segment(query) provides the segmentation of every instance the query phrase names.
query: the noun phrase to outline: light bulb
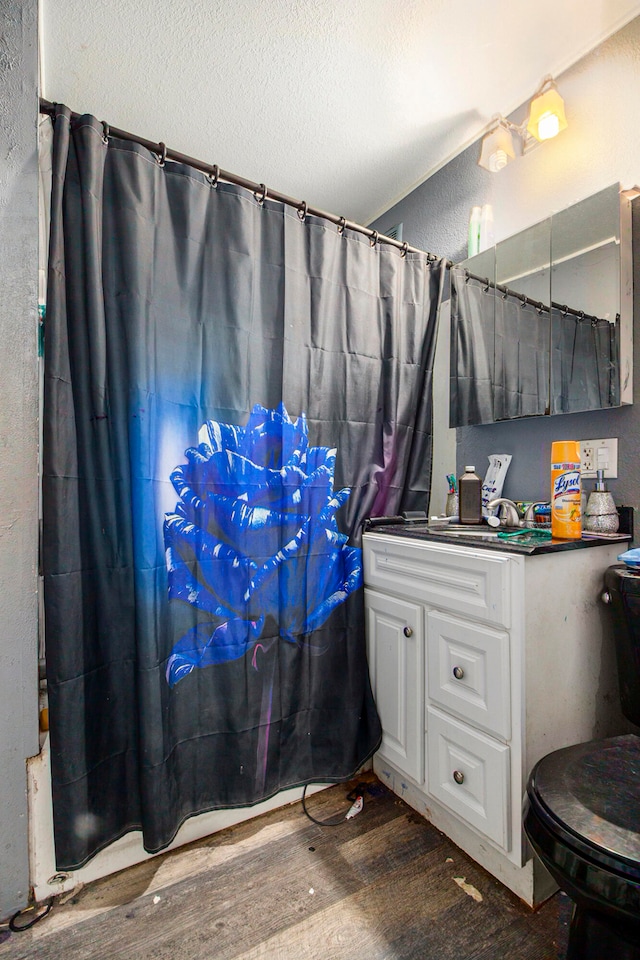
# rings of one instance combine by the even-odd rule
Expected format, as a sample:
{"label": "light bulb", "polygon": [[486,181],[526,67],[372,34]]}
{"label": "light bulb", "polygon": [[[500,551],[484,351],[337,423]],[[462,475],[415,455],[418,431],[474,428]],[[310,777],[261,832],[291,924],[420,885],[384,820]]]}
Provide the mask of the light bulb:
{"label": "light bulb", "polygon": [[538,121],[538,138],[540,141],[553,138],[560,132],[559,118],[555,113],[548,111],[541,115]]}
{"label": "light bulb", "polygon": [[530,111],[527,126],[528,132],[539,141],[553,138],[567,127],[567,123],[563,99],[558,92],[553,81],[549,80],[544,83],[550,87],[535,96],[530,103]]}
{"label": "light bulb", "polygon": [[479,165],[491,172],[497,172],[504,168],[515,156],[514,140],[511,132],[503,122],[499,124],[489,133],[483,137],[480,157],[478,161]]}
{"label": "light bulb", "polygon": [[504,149],[499,149],[490,156],[489,165],[490,172],[497,172],[504,168],[509,161],[506,153]]}

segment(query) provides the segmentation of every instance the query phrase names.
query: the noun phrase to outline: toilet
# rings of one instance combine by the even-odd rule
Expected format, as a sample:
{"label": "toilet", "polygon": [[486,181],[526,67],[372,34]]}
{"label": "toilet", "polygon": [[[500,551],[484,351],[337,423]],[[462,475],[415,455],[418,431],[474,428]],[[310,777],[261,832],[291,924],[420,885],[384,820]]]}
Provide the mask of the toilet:
{"label": "toilet", "polygon": [[[567,747],[545,756],[533,767],[527,786],[523,816],[524,828],[532,846],[558,884],[574,903],[569,935],[567,960],[640,960],[640,736],[631,734]],[[640,574],[618,564],[606,570],[604,599],[612,608],[622,711],[631,722],[640,727]]]}

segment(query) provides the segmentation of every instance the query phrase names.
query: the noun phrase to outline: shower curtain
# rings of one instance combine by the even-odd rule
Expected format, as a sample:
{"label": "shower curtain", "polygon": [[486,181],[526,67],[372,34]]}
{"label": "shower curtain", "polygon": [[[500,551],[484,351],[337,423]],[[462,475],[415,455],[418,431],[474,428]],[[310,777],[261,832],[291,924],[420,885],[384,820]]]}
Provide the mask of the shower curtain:
{"label": "shower curtain", "polygon": [[513,294],[505,295],[495,292],[495,327],[496,331],[495,356],[494,418],[498,420],[522,417],[543,415],[549,411],[550,328],[550,317],[548,309],[539,309]]}
{"label": "shower curtain", "polygon": [[451,361],[450,394],[450,427],[494,422],[495,344],[495,306],[494,287],[487,281],[483,282],[475,278],[462,266],[454,265],[450,271],[451,295],[451,328],[450,351]]}
{"label": "shower curtain", "polygon": [[553,413],[568,413],[620,406],[619,345],[618,338],[619,322],[612,323],[604,319],[585,319],[564,313],[562,309],[552,308],[551,315],[552,347],[551,356],[551,409]]}
{"label": "shower curtain", "polygon": [[381,731],[369,683],[365,650],[360,529],[364,517],[426,507],[430,486],[432,362],[444,264],[385,245],[239,187],[214,181],[191,167],[164,161],[138,144],[106,137],[99,121],[58,108],[55,123],[46,339],[43,485],[46,642],[57,868],[75,869],[124,832],[139,828],[150,853],[167,846],[186,817],[216,808],[251,805],[289,786],[349,778],[376,748]]}
{"label": "shower curtain", "polygon": [[550,320],[548,310],[540,310],[517,295],[496,290],[494,283],[472,277],[464,267],[456,266],[451,269],[451,355],[453,359],[450,394],[451,425],[488,423],[504,419],[546,414],[548,407],[549,385]]}
{"label": "shower curtain", "polygon": [[461,265],[451,268],[451,355],[450,406],[452,426],[487,423],[511,418],[583,411],[618,406],[620,402],[619,366],[619,323],[576,315],[554,304],[550,308],[527,303],[522,294],[506,292],[489,281],[475,278]]}

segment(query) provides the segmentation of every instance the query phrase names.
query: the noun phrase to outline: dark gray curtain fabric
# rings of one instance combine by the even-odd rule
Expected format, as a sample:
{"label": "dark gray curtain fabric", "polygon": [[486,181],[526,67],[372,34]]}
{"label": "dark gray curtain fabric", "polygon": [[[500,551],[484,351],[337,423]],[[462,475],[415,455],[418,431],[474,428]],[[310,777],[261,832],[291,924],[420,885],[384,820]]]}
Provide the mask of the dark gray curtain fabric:
{"label": "dark gray curtain fabric", "polygon": [[520,417],[544,415],[548,410],[549,394],[550,340],[550,317],[548,311],[538,309],[512,295],[504,296],[497,292],[495,299],[496,354],[495,368],[494,419],[499,420]]}
{"label": "dark gray curtain fabric", "polygon": [[487,423],[517,417],[542,415],[548,412],[550,367],[550,321],[548,311],[539,310],[515,296],[497,291],[492,283],[475,279],[463,268],[451,268],[451,354],[452,362],[450,396],[451,426]]}
{"label": "dark gray curtain fabric", "polygon": [[554,308],[552,312],[552,353],[551,382],[552,413],[569,413],[618,406],[620,402],[620,369],[617,331],[620,325],[603,319],[594,321],[579,318]]}
{"label": "dark gray curtain fabric", "polygon": [[468,271],[461,267],[453,266],[450,271],[451,285],[451,367],[450,390],[450,426],[459,426],[494,422],[495,345],[495,288],[487,282],[483,283],[469,276]]}
{"label": "dark gray curtain fabric", "polygon": [[464,267],[451,268],[451,362],[450,396],[451,426],[461,426],[550,413],[570,413],[618,406],[620,402],[618,324],[602,320],[581,319],[559,308],[539,309],[518,296],[497,291],[492,283],[471,278]]}
{"label": "dark gray curtain fabric", "polygon": [[432,366],[443,266],[336,228],[226,183],[215,186],[193,168],[160,162],[140,145],[103,138],[103,126],[91,116],[72,121],[63,107],[55,120],[51,239],[46,332],[43,490],[45,603],[57,868],[74,869],[124,832],[141,828],[147,851],[167,846],[186,817],[215,808],[250,805],[291,785],[348,778],[377,747],[381,730],[368,680],[363,622],[360,526],[364,517],[426,507],[430,487]]}

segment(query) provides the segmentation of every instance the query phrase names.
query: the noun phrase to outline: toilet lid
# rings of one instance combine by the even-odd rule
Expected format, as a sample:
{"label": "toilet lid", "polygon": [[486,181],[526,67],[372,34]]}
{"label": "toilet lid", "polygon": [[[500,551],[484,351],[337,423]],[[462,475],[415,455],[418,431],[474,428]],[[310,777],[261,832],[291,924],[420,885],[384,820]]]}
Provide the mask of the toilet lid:
{"label": "toilet lid", "polygon": [[606,867],[640,879],[640,736],[628,735],[599,741],[593,741],[559,750],[543,758],[533,770],[530,785],[549,826],[559,835],[564,843]]}

